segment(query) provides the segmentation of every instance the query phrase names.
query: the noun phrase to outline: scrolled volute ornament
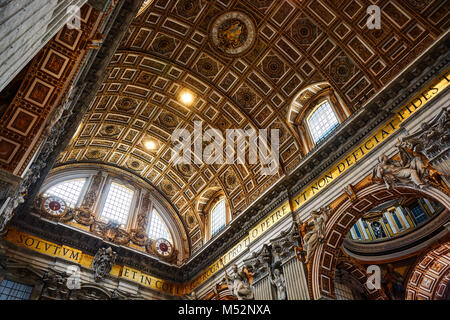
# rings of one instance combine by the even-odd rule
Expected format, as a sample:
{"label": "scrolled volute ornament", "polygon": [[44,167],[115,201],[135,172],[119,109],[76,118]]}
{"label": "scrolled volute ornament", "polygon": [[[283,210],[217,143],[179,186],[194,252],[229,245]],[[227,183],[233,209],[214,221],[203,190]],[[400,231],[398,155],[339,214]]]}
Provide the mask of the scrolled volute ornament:
{"label": "scrolled volute ornament", "polygon": [[126,245],[130,240],[130,234],[121,228],[118,224],[111,221],[107,223],[100,221],[94,221],[96,222],[90,226],[90,231],[102,237],[108,241],[110,241],[120,245]]}
{"label": "scrolled volute ornament", "polygon": [[89,210],[84,208],[78,208],[74,210],[74,212],[73,216],[75,221],[81,224],[86,226],[90,226],[94,224],[95,220],[93,213]]}

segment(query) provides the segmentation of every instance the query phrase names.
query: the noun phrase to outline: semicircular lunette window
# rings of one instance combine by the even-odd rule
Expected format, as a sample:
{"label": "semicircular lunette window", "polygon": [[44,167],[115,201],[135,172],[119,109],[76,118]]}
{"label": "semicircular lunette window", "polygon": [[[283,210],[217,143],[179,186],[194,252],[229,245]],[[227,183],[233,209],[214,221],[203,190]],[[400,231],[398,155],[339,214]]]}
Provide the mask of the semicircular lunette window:
{"label": "semicircular lunette window", "polygon": [[74,208],[77,204],[87,179],[85,178],[79,178],[77,179],[73,179],[64,181],[53,186],[48,189],[44,192],[44,196],[56,196],[62,198],[66,202],[69,207]]}
{"label": "semicircular lunette window", "polygon": [[348,238],[352,240],[365,242],[380,241],[397,237],[413,230],[421,226],[443,211],[444,207],[439,203],[426,199],[409,199],[396,199],[377,206],[366,213],[362,218],[357,221],[348,234]]}
{"label": "semicircular lunette window", "polygon": [[153,208],[150,219],[148,235],[150,239],[156,240],[162,238],[167,240],[171,243],[173,243],[171,234],[170,233],[166,225],[160,216],[158,212],[154,209]]}

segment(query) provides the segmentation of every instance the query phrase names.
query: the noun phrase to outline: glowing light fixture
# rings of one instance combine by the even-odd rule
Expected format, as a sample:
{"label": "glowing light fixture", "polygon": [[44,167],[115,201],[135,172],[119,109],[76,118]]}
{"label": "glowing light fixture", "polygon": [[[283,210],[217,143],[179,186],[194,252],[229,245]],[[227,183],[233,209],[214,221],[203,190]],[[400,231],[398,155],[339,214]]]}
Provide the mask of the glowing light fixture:
{"label": "glowing light fixture", "polygon": [[194,94],[190,91],[186,89],[180,92],[179,98],[180,102],[187,106],[192,105],[192,104],[194,101]]}
{"label": "glowing light fixture", "polygon": [[144,145],[146,149],[151,150],[155,150],[157,147],[157,145],[155,141],[151,140],[146,140],[148,141],[144,141]]}

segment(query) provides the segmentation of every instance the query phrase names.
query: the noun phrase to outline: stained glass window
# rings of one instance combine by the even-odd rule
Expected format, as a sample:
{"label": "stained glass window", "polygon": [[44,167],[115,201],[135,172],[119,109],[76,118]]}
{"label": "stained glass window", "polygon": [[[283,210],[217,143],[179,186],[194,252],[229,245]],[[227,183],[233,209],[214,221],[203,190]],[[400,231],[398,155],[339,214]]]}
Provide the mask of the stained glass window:
{"label": "stained glass window", "polygon": [[87,178],[81,178],[68,180],[57,184],[48,189],[44,194],[44,196],[56,196],[62,198],[66,202],[69,207],[74,208],[78,201],[82,190],[86,182]]}
{"label": "stained glass window", "polygon": [[307,121],[309,129],[311,133],[314,143],[316,143],[328,136],[338,125],[339,123],[336,115],[328,101],[325,101],[310,115]]}

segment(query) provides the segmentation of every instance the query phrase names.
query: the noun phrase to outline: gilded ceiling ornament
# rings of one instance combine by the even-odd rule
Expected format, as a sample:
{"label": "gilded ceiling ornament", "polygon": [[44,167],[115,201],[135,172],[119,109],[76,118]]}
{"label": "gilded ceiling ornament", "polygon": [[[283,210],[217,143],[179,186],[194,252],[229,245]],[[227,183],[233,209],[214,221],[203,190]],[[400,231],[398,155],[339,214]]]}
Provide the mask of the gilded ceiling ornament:
{"label": "gilded ceiling ornament", "polygon": [[142,162],[135,159],[129,159],[126,164],[130,169],[138,171],[143,169],[144,165]]}
{"label": "gilded ceiling ornament", "polygon": [[238,104],[241,107],[245,110],[251,110],[254,108],[258,101],[257,97],[253,90],[247,87],[241,87],[236,93],[235,97]]}
{"label": "gilded ceiling ornament", "polygon": [[106,153],[97,149],[89,149],[86,153],[85,157],[90,160],[96,160],[100,159],[104,157]]}
{"label": "gilded ceiling ornament", "polygon": [[178,119],[173,115],[170,113],[166,112],[162,112],[159,117],[159,119],[162,125],[168,128],[174,128],[176,127],[178,123]]}
{"label": "gilded ceiling ornament", "polygon": [[285,65],[281,59],[277,56],[274,55],[268,56],[262,61],[263,71],[273,79],[278,79],[282,77],[284,75],[285,71]]}
{"label": "gilded ceiling ornament", "polygon": [[219,67],[216,61],[206,56],[199,59],[196,65],[197,69],[199,73],[206,77],[211,78],[215,77],[218,73],[219,71]]}
{"label": "gilded ceiling ornament", "polygon": [[129,111],[135,109],[138,104],[134,99],[128,98],[121,98],[116,102],[116,106],[118,110],[125,111]]}
{"label": "gilded ceiling ornament", "polygon": [[197,222],[197,221],[193,213],[191,212],[189,212],[186,216],[186,222],[189,228],[192,228],[196,226]]}
{"label": "gilded ceiling ornament", "polygon": [[330,65],[330,75],[336,83],[341,84],[346,83],[354,74],[355,70],[355,66],[353,62],[349,57],[345,56],[341,56],[335,58]]}
{"label": "gilded ceiling ornament", "polygon": [[235,190],[234,189],[237,185],[238,182],[236,177],[233,172],[227,171],[226,171],[224,175],[224,183],[227,188],[231,190]]}
{"label": "gilded ceiling ornament", "polygon": [[241,55],[249,51],[255,42],[256,36],[254,24],[248,15],[239,11],[231,11],[233,12],[228,12],[221,15],[215,20],[213,22],[210,27],[210,37],[213,44],[214,48],[223,54],[233,56]]}
{"label": "gilded ceiling ornament", "polygon": [[163,192],[170,196],[171,196],[175,195],[176,191],[175,187],[172,183],[167,180],[163,180],[160,185]]}
{"label": "gilded ceiling ornament", "polygon": [[171,55],[175,49],[176,47],[176,43],[175,39],[165,35],[160,35],[153,41],[152,46],[153,50],[158,53],[162,55]]}
{"label": "gilded ceiling ornament", "polygon": [[100,132],[101,135],[111,137],[116,136],[120,133],[120,129],[118,126],[112,125],[107,125],[103,127],[102,128]]}
{"label": "gilded ceiling ornament", "polygon": [[292,26],[291,31],[293,39],[300,45],[308,45],[312,44],[317,37],[318,33],[318,28],[312,21],[307,18],[301,18],[296,20]]}
{"label": "gilded ceiling ornament", "polygon": [[179,0],[176,5],[176,11],[178,15],[184,18],[189,19],[195,18],[199,13],[202,9],[200,0]]}
{"label": "gilded ceiling ornament", "polygon": [[194,169],[192,165],[188,164],[187,164],[180,163],[176,165],[179,172],[184,175],[184,176],[188,178],[192,176],[194,173]]}

